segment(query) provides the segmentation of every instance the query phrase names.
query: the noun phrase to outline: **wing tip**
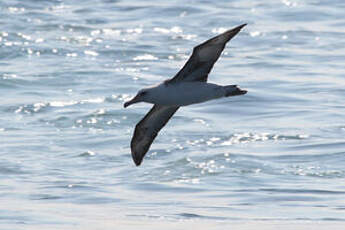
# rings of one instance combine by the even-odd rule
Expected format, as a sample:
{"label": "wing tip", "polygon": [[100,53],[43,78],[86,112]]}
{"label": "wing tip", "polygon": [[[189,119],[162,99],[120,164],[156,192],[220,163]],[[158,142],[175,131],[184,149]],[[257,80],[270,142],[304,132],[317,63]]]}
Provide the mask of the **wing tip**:
{"label": "wing tip", "polygon": [[247,23],[245,23],[237,27],[239,31],[244,27],[247,26]]}
{"label": "wing tip", "polygon": [[225,43],[227,43],[229,41],[241,31],[241,29],[247,25],[247,23],[243,23],[245,24],[242,24],[234,28],[230,29],[223,33],[217,36],[216,38],[218,37],[222,37],[226,39],[222,41]]}
{"label": "wing tip", "polygon": [[140,166],[142,161],[135,161],[134,159],[134,162],[137,168],[138,167]]}
{"label": "wing tip", "polygon": [[139,154],[140,155],[133,153],[132,152],[132,157],[133,161],[137,167],[140,166],[143,160],[143,157]]}
{"label": "wing tip", "polygon": [[246,27],[247,23],[245,23],[237,27],[240,29],[242,29],[245,25]]}
{"label": "wing tip", "polygon": [[243,23],[245,24],[242,24],[234,28],[229,30],[226,32],[224,33],[229,33],[230,32],[235,34],[233,36],[237,34],[241,29],[247,25],[247,23]]}

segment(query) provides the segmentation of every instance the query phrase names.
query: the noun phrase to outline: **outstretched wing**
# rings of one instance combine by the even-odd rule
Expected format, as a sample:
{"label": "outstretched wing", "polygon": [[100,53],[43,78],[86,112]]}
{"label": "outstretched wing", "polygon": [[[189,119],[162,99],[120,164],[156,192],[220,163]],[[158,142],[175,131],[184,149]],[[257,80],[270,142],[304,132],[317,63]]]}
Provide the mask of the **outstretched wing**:
{"label": "outstretched wing", "polygon": [[166,83],[172,83],[180,81],[202,81],[206,83],[208,75],[212,68],[214,64],[218,59],[225,46],[227,42],[235,36],[246,24],[244,24],[232,29],[227,31],[215,37],[210,39],[203,43],[195,47],[191,56],[183,67],[173,78],[166,81]]}
{"label": "outstretched wing", "polygon": [[145,116],[136,126],[135,129],[134,134],[131,141],[131,148],[132,156],[133,160],[138,167],[140,165],[145,155],[149,149],[153,141],[157,135],[159,131],[163,128],[179,107],[171,106],[164,106],[154,105],[152,108]]}

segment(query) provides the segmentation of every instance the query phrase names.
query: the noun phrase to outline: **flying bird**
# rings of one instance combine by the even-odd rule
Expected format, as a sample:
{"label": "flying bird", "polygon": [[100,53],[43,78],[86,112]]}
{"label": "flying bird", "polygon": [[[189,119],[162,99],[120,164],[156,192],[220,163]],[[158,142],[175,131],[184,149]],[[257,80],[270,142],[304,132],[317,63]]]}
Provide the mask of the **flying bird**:
{"label": "flying bird", "polygon": [[166,80],[160,84],[139,90],[136,96],[132,99],[124,103],[125,108],[132,104],[140,102],[145,102],[153,104],[152,108],[136,126],[131,142],[131,152],[134,163],[138,166],[142,163],[144,157],[158,133],[164,127],[180,106],[186,106],[192,104],[199,103],[219,98],[246,94],[248,91],[242,90],[235,85],[229,85],[223,86],[211,83],[207,83],[208,75],[225,47],[226,43],[234,37],[246,24],[243,24],[214,37],[195,47],[190,58],[183,67],[173,78]]}

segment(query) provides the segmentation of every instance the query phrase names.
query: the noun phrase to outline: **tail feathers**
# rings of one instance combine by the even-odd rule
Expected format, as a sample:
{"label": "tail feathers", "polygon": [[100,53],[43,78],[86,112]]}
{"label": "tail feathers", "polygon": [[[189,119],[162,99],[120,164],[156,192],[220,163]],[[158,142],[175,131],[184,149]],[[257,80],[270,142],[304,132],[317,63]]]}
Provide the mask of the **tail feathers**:
{"label": "tail feathers", "polygon": [[241,89],[236,86],[238,85],[226,85],[228,86],[224,86],[225,92],[226,90],[225,97],[234,96],[246,94],[248,92],[245,90],[241,90]]}

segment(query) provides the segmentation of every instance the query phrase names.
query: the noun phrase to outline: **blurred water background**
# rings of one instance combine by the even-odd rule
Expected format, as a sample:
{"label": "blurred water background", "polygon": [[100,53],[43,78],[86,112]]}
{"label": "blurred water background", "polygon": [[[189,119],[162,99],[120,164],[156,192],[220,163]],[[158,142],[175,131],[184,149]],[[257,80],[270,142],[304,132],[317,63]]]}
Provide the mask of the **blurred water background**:
{"label": "blurred water background", "polygon": [[[59,0],[1,0],[0,6],[0,229],[179,229],[196,227],[203,229],[245,228],[290,229],[324,228],[342,229],[345,224],[345,112],[344,108],[345,88],[345,2],[341,0],[275,0],[261,1],[239,0],[148,1],[94,0],[77,1]],[[209,77],[209,81],[221,84],[238,84],[249,93],[244,96],[221,99],[180,109],[158,136],[140,167],[135,167],[130,155],[129,144],[135,124],[146,114],[152,105],[140,104],[123,110],[123,102],[135,95],[138,89],[161,81],[173,76],[187,60],[193,47],[215,35],[243,23],[249,23],[228,45]]]}

